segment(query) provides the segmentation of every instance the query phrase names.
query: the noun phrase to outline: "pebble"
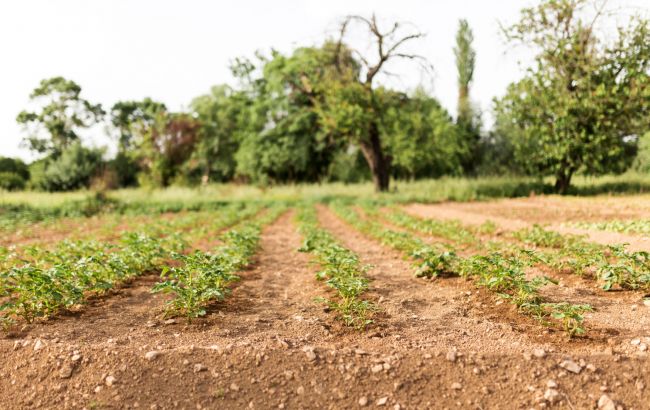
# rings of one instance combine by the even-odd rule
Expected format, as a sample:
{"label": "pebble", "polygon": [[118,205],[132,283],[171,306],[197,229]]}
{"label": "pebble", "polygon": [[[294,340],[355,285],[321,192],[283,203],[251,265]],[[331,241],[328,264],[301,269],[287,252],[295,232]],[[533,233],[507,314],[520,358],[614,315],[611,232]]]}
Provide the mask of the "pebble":
{"label": "pebble", "polygon": [[37,339],[34,345],[33,349],[34,351],[38,351],[42,349],[44,346],[43,342],[39,339]]}
{"label": "pebble", "polygon": [[650,298],[645,298],[643,302],[646,307],[650,307]]}
{"label": "pebble", "polygon": [[457,382],[453,383],[452,382],[451,389],[454,390],[461,390],[462,388],[462,384]]}
{"label": "pebble", "polygon": [[560,394],[557,390],[550,388],[545,391],[544,395],[544,399],[552,404],[556,403],[560,398]]}
{"label": "pebble", "polygon": [[457,360],[457,356],[456,351],[452,351],[454,350],[450,351],[449,351],[446,356],[446,360],[447,360],[451,362],[455,362]]}
{"label": "pebble", "polygon": [[605,410],[616,410],[616,406],[614,402],[608,395],[604,394],[599,398],[597,405],[598,405],[598,409]]}
{"label": "pebble", "polygon": [[146,353],[144,357],[148,360],[151,361],[157,358],[160,354],[160,352],[158,351],[150,351]]}
{"label": "pebble", "polygon": [[534,349],[532,353],[536,358],[541,358],[539,359],[546,357],[546,353],[544,349]]}
{"label": "pebble", "polygon": [[638,346],[641,342],[642,341],[638,338],[634,339],[632,339],[630,343],[633,345]]}
{"label": "pebble", "polygon": [[59,371],[59,374],[60,378],[66,379],[71,377],[73,372],[73,368],[69,363],[68,365],[67,363],[63,365]]}
{"label": "pebble", "polygon": [[207,367],[200,363],[198,363],[194,365],[194,373],[197,373],[202,372],[207,370]]}
{"label": "pebble", "polygon": [[388,397],[383,397],[379,399],[378,399],[376,403],[377,406],[382,406],[386,405],[388,401]]}
{"label": "pebble", "polygon": [[82,357],[82,356],[78,354],[74,354],[71,358],[72,362],[76,362],[75,363],[80,361]]}
{"label": "pebble", "polygon": [[303,349],[309,361],[313,361],[316,360],[316,355],[314,351],[314,348],[309,346],[307,346],[303,348]]}
{"label": "pebble", "polygon": [[582,368],[578,364],[571,360],[565,360],[560,363],[560,367],[564,368],[566,370],[575,374],[579,374],[581,372]]}
{"label": "pebble", "polygon": [[648,348],[646,344],[645,343],[641,343],[638,347],[640,351],[646,351]]}
{"label": "pebble", "polygon": [[366,406],[368,403],[368,398],[366,396],[362,396],[358,401],[358,404],[361,406]]}
{"label": "pebble", "polygon": [[382,371],[383,369],[383,365],[381,364],[377,364],[371,367],[371,372],[373,373],[377,373]]}
{"label": "pebble", "polygon": [[237,392],[241,389],[240,388],[236,383],[232,383],[229,388],[232,391]]}
{"label": "pebble", "polygon": [[557,383],[553,380],[548,380],[546,385],[547,385],[548,388],[555,388],[557,387]]}
{"label": "pebble", "polygon": [[303,386],[299,386],[296,391],[297,394],[299,395],[303,395],[305,390]]}
{"label": "pebble", "polygon": [[117,381],[115,377],[110,375],[106,377],[105,381],[106,385],[110,387],[113,386],[116,382]]}

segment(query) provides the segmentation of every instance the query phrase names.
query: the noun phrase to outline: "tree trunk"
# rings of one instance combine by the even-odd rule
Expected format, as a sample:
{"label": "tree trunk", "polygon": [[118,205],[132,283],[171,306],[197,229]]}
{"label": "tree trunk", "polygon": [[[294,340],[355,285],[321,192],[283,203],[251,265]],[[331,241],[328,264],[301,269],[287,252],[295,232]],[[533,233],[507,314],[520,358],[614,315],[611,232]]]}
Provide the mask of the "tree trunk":
{"label": "tree trunk", "polygon": [[556,175],[555,190],[556,193],[563,195],[567,193],[570,186],[572,176],[573,172],[570,170],[564,170],[566,171],[561,171]]}
{"label": "tree trunk", "polygon": [[360,144],[360,148],[369,166],[376,192],[385,192],[389,190],[390,168],[390,158],[384,155],[380,141],[379,131],[376,124],[371,124],[368,140],[362,140]]}

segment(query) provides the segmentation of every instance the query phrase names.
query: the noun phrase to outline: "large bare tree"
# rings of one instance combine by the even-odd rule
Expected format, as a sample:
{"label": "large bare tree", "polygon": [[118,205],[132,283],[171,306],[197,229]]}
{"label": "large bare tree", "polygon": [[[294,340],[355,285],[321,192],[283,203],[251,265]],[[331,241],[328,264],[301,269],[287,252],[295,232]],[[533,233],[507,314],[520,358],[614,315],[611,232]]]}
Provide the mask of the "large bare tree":
{"label": "large bare tree", "polygon": [[[346,17],[341,24],[338,44],[340,49],[349,50],[361,66],[358,81],[366,95],[363,100],[367,102],[371,115],[366,116],[365,127],[365,132],[357,138],[357,142],[369,166],[376,191],[387,191],[389,186],[391,159],[386,153],[382,143],[380,132],[380,126],[382,119],[382,112],[379,102],[380,98],[376,95],[377,79],[380,74],[393,75],[386,70],[389,63],[395,60],[413,60],[428,71],[432,68],[426,59],[421,55],[408,52],[406,48],[407,44],[424,37],[423,33],[419,31],[411,24],[396,22],[387,29],[381,29],[374,13],[370,18],[357,15],[351,15]],[[353,25],[359,27],[369,39],[371,44],[370,51],[359,49],[351,46],[351,42],[345,42]]]}

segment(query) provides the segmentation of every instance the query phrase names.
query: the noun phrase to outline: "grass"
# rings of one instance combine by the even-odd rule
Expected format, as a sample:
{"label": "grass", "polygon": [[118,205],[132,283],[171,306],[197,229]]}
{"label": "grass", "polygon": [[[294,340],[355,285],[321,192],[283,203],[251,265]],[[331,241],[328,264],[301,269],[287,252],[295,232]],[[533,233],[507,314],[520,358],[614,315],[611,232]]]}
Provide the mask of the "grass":
{"label": "grass", "polygon": [[[449,177],[412,181],[392,181],[390,193],[375,193],[371,183],[346,184],[340,183],[278,185],[269,187],[233,184],[212,184],[205,187],[172,187],[161,189],[129,188],[106,192],[108,198],[132,206],[139,204],[160,205],[182,204],[186,206],[199,206],[204,203],[260,200],[269,201],[291,201],[305,199],[326,200],[339,197],[364,198],[388,202],[437,202],[449,200],[458,201],[468,201],[498,198],[528,196],[532,193],[541,194],[552,194],[552,179],[548,178],[543,180],[527,177],[500,176],[475,178]],[[650,192],[650,175],[627,173],[622,175],[595,177],[575,176],[570,194],[577,196],[609,194],[636,194]],[[10,192],[0,191],[0,206],[22,204],[37,208],[51,208],[93,197],[95,193],[91,191],[82,191],[59,193],[48,193],[28,191],[20,192]]]}

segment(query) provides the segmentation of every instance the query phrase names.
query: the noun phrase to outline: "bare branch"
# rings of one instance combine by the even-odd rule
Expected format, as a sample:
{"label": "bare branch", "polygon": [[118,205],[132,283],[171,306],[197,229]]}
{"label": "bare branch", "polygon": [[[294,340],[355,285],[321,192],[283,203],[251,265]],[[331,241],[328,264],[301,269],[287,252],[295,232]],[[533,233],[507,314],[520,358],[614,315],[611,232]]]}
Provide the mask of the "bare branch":
{"label": "bare branch", "polygon": [[412,40],[423,38],[424,34],[420,32],[406,34],[400,38],[393,40],[397,35],[398,31],[403,25],[397,21],[388,31],[382,32],[378,25],[376,16],[373,14],[370,19],[359,15],[349,15],[342,21],[340,36],[338,46],[342,47],[343,41],[350,23],[355,21],[361,23],[368,31],[373,39],[376,47],[377,59],[376,63],[372,64],[359,50],[352,50],[353,54],[358,57],[367,70],[365,81],[365,85],[371,85],[373,80],[377,74],[381,72],[386,62],[394,57],[401,58],[418,59],[426,60],[424,57],[401,52],[397,52],[404,44]]}

